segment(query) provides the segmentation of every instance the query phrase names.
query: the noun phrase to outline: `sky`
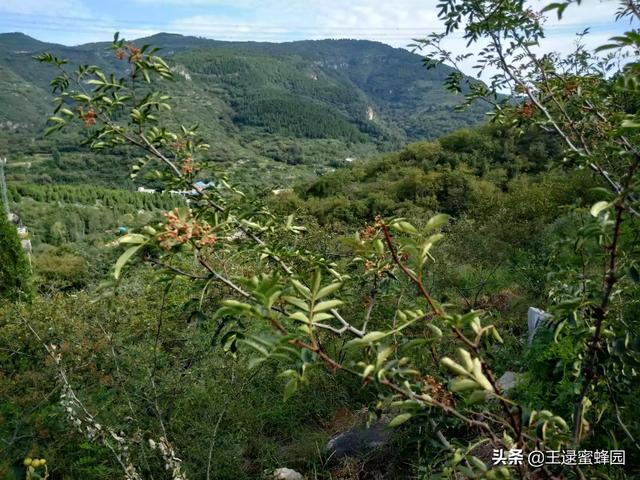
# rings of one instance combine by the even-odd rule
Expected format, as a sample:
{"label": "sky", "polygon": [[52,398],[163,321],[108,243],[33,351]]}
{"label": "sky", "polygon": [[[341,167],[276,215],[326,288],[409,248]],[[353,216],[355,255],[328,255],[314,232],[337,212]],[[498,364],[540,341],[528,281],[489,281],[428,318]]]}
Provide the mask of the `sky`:
{"label": "sky", "polygon": [[[405,47],[416,38],[424,38],[429,33],[442,31],[442,25],[437,16],[437,0],[305,0],[137,0],[119,1],[97,0],[0,0],[0,32],[22,32],[43,41],[72,45],[112,39],[115,30],[130,39],[146,36],[162,31],[225,40],[286,41],[306,39],[339,38],[354,38],[380,41],[396,47]],[[590,26],[591,32],[587,39],[588,45],[598,45],[629,28],[629,24],[613,22],[618,0],[584,0],[581,6],[570,6],[561,22],[551,16],[547,23],[546,49],[563,52],[569,51],[575,42],[575,33]],[[448,41],[448,48],[459,53],[466,51],[464,39],[454,37]],[[529,0],[533,8],[539,10],[552,0]]]}

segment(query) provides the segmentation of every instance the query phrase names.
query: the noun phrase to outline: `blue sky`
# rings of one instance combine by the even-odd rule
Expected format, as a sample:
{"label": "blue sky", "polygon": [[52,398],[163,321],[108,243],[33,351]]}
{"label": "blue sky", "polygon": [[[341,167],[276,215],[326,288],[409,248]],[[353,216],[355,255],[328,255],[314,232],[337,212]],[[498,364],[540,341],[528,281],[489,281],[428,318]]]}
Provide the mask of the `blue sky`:
{"label": "blue sky", "polygon": [[[441,29],[436,7],[438,0],[395,0],[391,2],[376,0],[133,0],[125,1],[89,0],[0,0],[0,32],[20,31],[41,40],[71,45],[110,39],[115,31],[119,31],[127,38],[136,38],[163,31],[227,40],[285,41],[303,39],[336,38],[355,38],[377,40],[398,47],[405,47],[411,40]],[[629,26],[612,21],[618,2],[614,0],[584,0],[581,7],[569,7],[562,22],[549,18],[546,44],[549,49],[564,52],[570,50],[575,40],[575,32],[591,26],[588,43],[594,45],[602,44],[610,37],[623,31]],[[450,49],[460,52],[466,51],[463,39],[452,38],[449,44]],[[530,0],[531,6],[538,10],[551,1]]]}

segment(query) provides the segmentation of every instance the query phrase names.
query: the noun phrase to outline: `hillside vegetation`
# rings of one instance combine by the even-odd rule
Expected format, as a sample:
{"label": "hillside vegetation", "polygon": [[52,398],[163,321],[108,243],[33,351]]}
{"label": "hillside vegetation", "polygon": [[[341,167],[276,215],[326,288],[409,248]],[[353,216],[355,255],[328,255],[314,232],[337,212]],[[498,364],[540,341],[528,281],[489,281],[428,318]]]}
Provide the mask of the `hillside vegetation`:
{"label": "hillside vegetation", "polygon": [[[0,135],[10,149],[7,166],[9,220],[0,221],[0,477],[11,480],[124,479],[281,479],[283,474],[311,480],[427,479],[528,480],[634,479],[640,475],[638,396],[640,389],[640,88],[640,34],[632,29],[595,52],[581,45],[569,56],[539,55],[530,48],[546,40],[541,14],[522,2],[444,0],[438,13],[446,31],[421,40],[432,70],[424,70],[416,55],[372,42],[342,40],[284,43],[229,43],[162,33],[151,38],[163,51],[115,37],[113,43],[72,47],[46,45],[22,35],[3,35],[2,67],[12,72],[0,95],[54,89],[53,112],[46,121],[27,118],[41,107],[37,98]],[[450,34],[464,37],[479,69],[489,65],[497,71],[487,85],[453,69],[460,58],[441,47]],[[470,125],[449,113],[454,98],[447,88],[472,105],[494,104],[490,124]],[[621,0],[615,19],[640,21],[640,4]],[[550,5],[560,18],[580,1]],[[474,123],[485,107],[475,107],[467,123]],[[44,47],[36,62],[22,61]]]}
{"label": "hillside vegetation", "polygon": [[[261,169],[273,172],[268,181],[272,186],[287,185],[297,178],[318,174],[345,163],[345,158],[366,158],[376,152],[393,149],[418,138],[434,138],[445,132],[484,121],[484,110],[478,108],[471,112],[455,113],[454,108],[462,99],[444,90],[442,79],[452,70],[443,66],[430,72],[423,68],[421,56],[374,42],[347,40],[308,41],[278,44],[224,42],[165,34],[135,41],[138,46],[149,42],[160,48],[175,72],[175,81],[165,86],[174,99],[173,113],[176,123],[199,123],[202,134],[216,144],[215,158],[227,169],[237,173],[237,180],[248,181],[255,177],[246,173]],[[30,57],[46,50],[68,59],[72,67],[82,64],[117,70],[122,67],[104,43],[67,47],[40,42],[21,34],[0,34],[0,67],[5,74],[0,82],[0,102],[10,107],[0,110],[0,125],[5,125],[0,134],[0,147],[11,158],[27,151],[48,152],[51,146],[41,135],[49,98],[49,73]],[[78,176],[92,170],[95,162],[109,163],[108,159],[77,150],[78,140],[69,141],[75,156],[90,160],[88,167],[73,165]],[[114,181],[104,183],[123,185],[122,180],[114,180],[127,170],[117,168],[113,170]],[[60,150],[65,162],[69,150]]]}
{"label": "hillside vegetation", "polygon": [[[417,451],[418,427],[406,429],[386,448],[369,458],[352,459],[353,466],[332,462],[323,450],[327,441],[345,428],[340,422],[355,422],[364,405],[375,411],[376,396],[346,376],[317,370],[295,395],[282,403],[282,390],[287,380],[276,375],[292,363],[275,361],[248,370],[245,362],[251,351],[241,348],[236,359],[227,349],[229,324],[214,315],[225,290],[211,289],[203,302],[187,285],[175,284],[159,304],[156,289],[163,286],[161,275],[142,265],[133,265],[114,297],[108,296],[94,303],[90,299],[114,287],[104,283],[116,258],[117,229],[123,223],[138,232],[160,220],[158,212],[172,207],[160,196],[83,187],[60,187],[25,184],[11,190],[12,205],[31,228],[35,249],[35,283],[43,296],[20,311],[38,331],[48,324],[50,338],[67,338],[71,328],[79,344],[65,344],[65,355],[89,363],[74,374],[74,384],[83,386],[82,401],[96,409],[108,408],[111,419],[133,417],[136,427],[150,434],[155,428],[156,414],[147,410],[147,400],[135,401],[132,414],[126,399],[130,392],[155,398],[190,479],[206,476],[209,444],[201,439],[217,438],[211,462],[217,479],[258,478],[282,465],[313,473],[311,478],[357,478],[351,468],[400,479],[411,473],[404,460],[415,455],[437,455],[438,449],[428,445]],[[496,317],[506,344],[493,353],[500,366],[497,372],[528,370],[529,357],[520,357],[526,338],[526,311],[529,305],[547,306],[544,292],[554,284],[555,257],[564,254],[563,236],[581,218],[562,214],[563,207],[589,205],[600,197],[592,189],[602,184],[586,172],[548,171],[544,163],[559,153],[557,143],[538,133],[519,138],[502,129],[487,128],[457,132],[434,142],[416,142],[399,151],[355,164],[321,179],[297,184],[294,191],[252,200],[283,214],[295,214],[309,229],[299,240],[284,236],[282,242],[295,241],[299,250],[311,249],[332,260],[356,279],[356,288],[348,293],[354,306],[345,306],[345,315],[371,295],[374,277],[359,265],[350,263],[349,231],[365,231],[376,215],[397,214],[419,224],[439,210],[456,215],[433,255],[439,259],[428,275],[431,292],[444,300],[460,302],[466,309],[483,309]],[[64,416],[44,416],[40,408],[25,417],[19,413],[33,402],[24,389],[44,395],[55,380],[54,370],[44,370],[33,380],[30,363],[13,367],[16,377],[4,379],[3,387],[19,411],[5,406],[5,436],[18,424],[31,440],[16,441],[7,452],[15,459],[24,451],[47,458],[54,473],[109,479],[118,472],[107,450],[86,442],[83,436],[67,429]],[[370,318],[371,329],[392,328],[385,304],[396,305],[398,291],[382,278],[376,297],[380,305]],[[8,310],[3,330],[7,344],[33,352],[33,362],[45,362],[45,354],[32,336],[9,338],[17,327],[9,320],[18,311]],[[530,382],[554,382],[563,376],[551,367],[564,354],[545,342],[545,360]],[[118,364],[114,361],[103,328],[118,340]],[[144,382],[145,372],[155,364],[156,392]],[[261,327],[248,325],[245,334],[262,331]],[[55,396],[45,409],[57,410]],[[521,170],[508,169],[516,157]],[[557,395],[566,395],[565,388],[558,384]],[[161,338],[155,331],[163,317]],[[243,267],[255,272],[258,267],[249,263]],[[518,395],[534,395],[525,388]],[[111,391],[105,400],[103,387]]]}

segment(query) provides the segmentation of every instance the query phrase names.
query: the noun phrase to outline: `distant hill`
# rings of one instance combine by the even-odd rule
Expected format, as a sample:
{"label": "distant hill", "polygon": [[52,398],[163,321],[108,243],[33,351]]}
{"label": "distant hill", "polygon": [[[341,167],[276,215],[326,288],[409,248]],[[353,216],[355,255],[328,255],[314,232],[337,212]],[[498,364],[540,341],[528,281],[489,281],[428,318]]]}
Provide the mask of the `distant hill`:
{"label": "distant hill", "polygon": [[[199,123],[221,159],[265,158],[289,164],[326,164],[351,156],[361,157],[379,151],[394,149],[416,139],[431,139],[447,132],[483,121],[485,111],[479,108],[461,113],[453,110],[462,99],[446,91],[442,82],[452,70],[444,66],[429,70],[423,67],[422,58],[418,55],[377,42],[357,40],[323,40],[282,43],[226,42],[159,32],[151,37],[134,40],[136,44],[150,43],[161,48],[161,52],[176,72],[176,80],[163,86],[174,98],[176,122]],[[42,42],[21,33],[8,33],[0,35],[0,130],[0,147],[8,142],[6,133],[13,132],[37,140],[50,108],[49,81],[53,73],[51,69],[34,61],[31,56],[45,50],[69,60],[71,65],[95,64],[108,69],[124,68],[108,48],[109,41],[70,47]]]}

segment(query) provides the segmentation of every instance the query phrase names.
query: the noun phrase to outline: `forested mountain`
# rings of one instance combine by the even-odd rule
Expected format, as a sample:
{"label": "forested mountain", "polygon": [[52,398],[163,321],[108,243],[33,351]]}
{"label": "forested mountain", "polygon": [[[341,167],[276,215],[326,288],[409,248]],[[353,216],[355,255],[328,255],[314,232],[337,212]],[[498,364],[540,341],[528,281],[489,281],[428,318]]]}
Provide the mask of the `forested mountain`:
{"label": "forested mountain", "polygon": [[[379,134],[382,127],[389,127],[388,137],[396,139],[434,138],[444,132],[466,124],[476,123],[481,117],[468,114],[452,114],[452,108],[460,100],[443,88],[443,80],[453,70],[445,65],[429,71],[422,66],[422,56],[377,42],[356,40],[326,40],[279,43],[227,42],[164,33],[134,41],[139,45],[151,43],[160,47],[164,56],[188,79],[191,73],[204,74],[197,83],[209,96],[215,96],[215,87],[232,90],[240,83],[248,87],[268,85],[288,96],[289,101],[299,101],[303,110],[309,99],[315,99],[335,115],[342,114],[343,118],[365,132]],[[42,67],[31,61],[31,55],[46,50],[65,57],[72,63],[96,64],[102,67],[117,65],[106,42],[69,47],[41,42],[20,33],[0,34],[0,64],[27,85],[48,89],[48,77]],[[0,114],[0,121],[30,121],[34,124],[41,122],[41,117],[26,118],[14,110],[4,109]],[[350,99],[353,109],[340,111],[338,106],[343,99]],[[4,100],[16,92],[3,84],[0,94]],[[237,102],[245,99],[231,95]]]}
{"label": "forested mountain", "polygon": [[[343,40],[302,41],[285,43],[227,42],[164,33],[134,41],[135,45],[152,44],[159,47],[174,71],[176,80],[162,87],[174,97],[176,122],[190,123],[199,122],[201,130],[216,147],[214,155],[221,160],[246,161],[275,161],[291,164],[325,165],[338,163],[349,157],[363,158],[375,152],[398,148],[411,140],[436,137],[457,128],[481,122],[485,116],[481,108],[461,113],[454,112],[454,107],[462,100],[444,89],[443,80],[453,69],[444,66],[431,70],[424,68],[421,57],[406,50],[371,41]],[[71,65],[89,64],[115,70],[124,68],[105,42],[70,47],[44,43],[20,33],[9,33],[0,35],[0,124],[5,127],[0,135],[0,148],[25,152],[29,144],[35,153],[46,153],[52,147],[39,139],[49,108],[50,92],[48,71],[31,58],[44,50],[69,60]]]}

